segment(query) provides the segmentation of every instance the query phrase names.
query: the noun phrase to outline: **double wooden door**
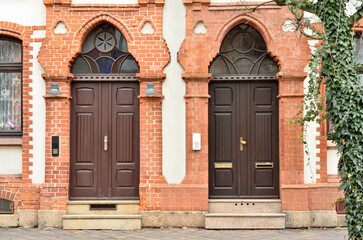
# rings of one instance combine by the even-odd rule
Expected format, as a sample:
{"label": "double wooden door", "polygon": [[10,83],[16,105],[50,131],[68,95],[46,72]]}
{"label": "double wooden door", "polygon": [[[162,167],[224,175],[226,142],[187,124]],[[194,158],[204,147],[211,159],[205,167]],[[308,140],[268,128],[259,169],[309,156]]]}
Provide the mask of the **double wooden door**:
{"label": "double wooden door", "polygon": [[71,163],[70,186],[70,200],[83,199],[138,199],[139,172],[139,102],[137,97],[139,93],[139,86],[137,82],[73,82],[71,92],[72,92],[71,115]]}
{"label": "double wooden door", "polygon": [[278,104],[277,100],[278,88],[277,82],[273,81],[259,82],[212,82],[210,84],[209,90],[211,97],[209,105],[209,187],[210,198],[279,198],[279,168],[278,125]]}

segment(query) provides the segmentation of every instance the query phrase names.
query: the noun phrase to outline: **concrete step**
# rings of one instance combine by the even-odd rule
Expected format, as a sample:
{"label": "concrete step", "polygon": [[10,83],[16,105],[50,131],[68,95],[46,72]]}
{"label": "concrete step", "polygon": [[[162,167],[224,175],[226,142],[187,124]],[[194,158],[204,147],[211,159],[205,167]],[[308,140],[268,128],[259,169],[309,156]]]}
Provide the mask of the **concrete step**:
{"label": "concrete step", "polygon": [[133,200],[131,201],[67,201],[67,209],[66,214],[69,215],[139,215],[139,200]]}
{"label": "concrete step", "polygon": [[238,213],[245,214],[252,213],[250,214],[263,213],[281,213],[282,209],[281,200],[277,199],[215,199],[209,200],[209,204],[208,213]]}
{"label": "concrete step", "polygon": [[285,214],[279,213],[251,214],[229,213],[207,213],[205,216],[205,228],[208,229],[285,229]]}
{"label": "concrete step", "polygon": [[141,215],[63,215],[63,229],[91,229],[112,230],[136,230],[141,229]]}

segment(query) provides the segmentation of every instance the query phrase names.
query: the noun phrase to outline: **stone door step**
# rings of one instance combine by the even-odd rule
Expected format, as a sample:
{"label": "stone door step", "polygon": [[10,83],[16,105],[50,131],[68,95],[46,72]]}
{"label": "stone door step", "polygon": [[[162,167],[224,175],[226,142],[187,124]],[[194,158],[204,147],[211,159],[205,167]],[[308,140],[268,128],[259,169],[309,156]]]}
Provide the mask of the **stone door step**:
{"label": "stone door step", "polygon": [[139,200],[133,200],[131,201],[68,201],[67,204],[67,212],[66,210],[67,215],[135,215],[139,214]]}
{"label": "stone door step", "polygon": [[209,201],[209,206],[208,213],[242,213],[246,214],[251,213],[281,213],[282,209],[281,200],[277,199],[214,199]]}
{"label": "stone door step", "polygon": [[208,229],[285,229],[285,214],[281,213],[247,214],[231,213],[207,213],[205,217],[205,228]]}
{"label": "stone door step", "polygon": [[141,229],[141,215],[63,215],[63,229],[91,229],[112,230],[136,230]]}

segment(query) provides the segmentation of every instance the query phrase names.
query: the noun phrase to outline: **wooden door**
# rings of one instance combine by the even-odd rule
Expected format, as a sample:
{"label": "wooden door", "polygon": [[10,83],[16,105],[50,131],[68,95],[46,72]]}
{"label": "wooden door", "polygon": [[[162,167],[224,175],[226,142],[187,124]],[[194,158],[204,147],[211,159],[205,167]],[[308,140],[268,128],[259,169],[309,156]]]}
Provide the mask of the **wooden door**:
{"label": "wooden door", "polygon": [[71,120],[71,163],[70,186],[70,200],[83,199],[138,199],[139,173],[139,107],[138,100],[139,88],[137,83],[129,82],[130,83],[108,82],[104,83],[98,82],[73,82],[72,87]]}
{"label": "wooden door", "polygon": [[278,121],[277,82],[213,82],[212,80],[209,90],[211,97],[209,105],[209,176],[210,198],[277,198],[279,195],[279,174],[278,129]]}

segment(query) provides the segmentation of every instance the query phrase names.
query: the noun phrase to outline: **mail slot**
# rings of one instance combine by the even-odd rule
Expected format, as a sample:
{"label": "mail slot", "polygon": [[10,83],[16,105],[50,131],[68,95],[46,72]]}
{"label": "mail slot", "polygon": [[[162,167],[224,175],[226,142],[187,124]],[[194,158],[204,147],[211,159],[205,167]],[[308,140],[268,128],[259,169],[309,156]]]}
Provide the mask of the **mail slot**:
{"label": "mail slot", "polygon": [[255,164],[255,168],[261,168],[259,169],[264,168],[273,168],[274,164],[273,162],[256,162]]}
{"label": "mail slot", "polygon": [[232,167],[232,163],[215,163],[214,165],[215,169],[231,169]]}

